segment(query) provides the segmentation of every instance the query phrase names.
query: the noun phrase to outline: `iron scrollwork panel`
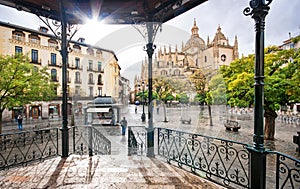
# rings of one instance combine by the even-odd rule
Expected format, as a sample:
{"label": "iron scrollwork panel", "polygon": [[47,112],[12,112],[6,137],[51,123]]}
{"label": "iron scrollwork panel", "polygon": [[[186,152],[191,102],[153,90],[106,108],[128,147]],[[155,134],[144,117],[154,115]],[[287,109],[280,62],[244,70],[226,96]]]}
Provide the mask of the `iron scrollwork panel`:
{"label": "iron scrollwork panel", "polygon": [[92,155],[93,153],[94,155],[99,154],[106,155],[111,154],[111,142],[99,131],[95,128],[91,126],[76,126],[74,127],[73,128],[73,148],[74,152],[73,153],[81,155],[88,154]]}
{"label": "iron scrollwork panel", "polygon": [[129,127],[128,128],[128,154],[131,155],[145,155],[147,150],[147,132],[145,127],[143,126],[131,126]]}
{"label": "iron scrollwork panel", "polygon": [[237,186],[248,187],[249,183],[248,171],[249,161],[249,155],[246,144],[234,142],[232,141],[205,136],[197,134],[193,134],[167,129],[158,128],[158,154],[163,157],[165,157],[169,163],[176,162],[179,167],[186,169],[190,169],[190,171],[198,175],[200,175],[226,186]]}
{"label": "iron scrollwork panel", "polygon": [[52,129],[43,129],[39,130],[8,134],[4,134],[0,135],[1,140],[0,141],[0,151],[1,149],[0,158],[0,169],[5,169],[16,165],[20,165],[20,164],[24,165],[29,162],[37,160],[42,160],[46,158],[58,155],[58,131],[57,127]]}

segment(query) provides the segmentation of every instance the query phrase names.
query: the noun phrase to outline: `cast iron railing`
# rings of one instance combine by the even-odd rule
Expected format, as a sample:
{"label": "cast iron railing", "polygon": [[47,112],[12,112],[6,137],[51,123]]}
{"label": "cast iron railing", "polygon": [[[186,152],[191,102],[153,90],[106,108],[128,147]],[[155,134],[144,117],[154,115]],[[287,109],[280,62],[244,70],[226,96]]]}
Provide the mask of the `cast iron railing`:
{"label": "cast iron railing", "polygon": [[269,176],[269,180],[267,177],[267,186],[270,188],[282,189],[286,188],[299,189],[300,187],[300,161],[294,158],[276,151],[270,151],[269,153],[268,151],[267,162],[267,176]]}
{"label": "cast iron railing", "polygon": [[168,163],[176,162],[179,167],[192,172],[197,175],[204,177],[225,186],[235,188],[242,187],[249,188],[249,177],[248,173],[249,165],[249,153],[247,149],[247,144],[232,141],[218,138],[210,137],[198,134],[194,134],[163,128],[158,128],[158,155],[167,159]]}
{"label": "cast iron railing", "polygon": [[20,165],[25,165],[30,162],[38,160],[43,160],[50,157],[58,155],[58,128],[46,128],[48,129],[43,129],[31,131],[26,131],[14,133],[2,134],[0,136],[0,170],[7,169],[13,166]]}
{"label": "cast iron railing", "polygon": [[111,154],[111,142],[99,131],[94,127],[92,126],[88,126],[84,125],[86,126],[76,126],[72,127],[72,141],[73,145],[72,147],[73,151],[72,153],[83,155],[83,154],[96,155],[107,155]]}
{"label": "cast iron railing", "polygon": [[144,155],[147,153],[146,148],[147,143],[146,145],[147,138],[146,140],[147,134],[147,132],[145,127],[143,126],[129,126],[128,129],[128,155]]}

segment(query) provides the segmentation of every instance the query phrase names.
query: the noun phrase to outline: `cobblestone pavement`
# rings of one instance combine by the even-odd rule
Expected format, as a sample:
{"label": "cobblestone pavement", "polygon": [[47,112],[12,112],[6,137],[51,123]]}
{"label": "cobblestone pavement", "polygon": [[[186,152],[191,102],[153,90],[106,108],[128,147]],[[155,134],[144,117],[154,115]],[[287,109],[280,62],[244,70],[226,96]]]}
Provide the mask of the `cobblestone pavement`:
{"label": "cobblestone pavement", "polygon": [[88,157],[87,156],[72,155],[66,158],[57,157],[40,162],[31,164],[25,167],[18,167],[3,171],[0,172],[0,188],[36,188],[34,189],[43,188],[53,189],[60,188],[65,188],[69,189],[74,188],[87,188],[92,189],[96,188],[103,189],[120,189],[163,188],[168,189],[183,188],[216,189],[223,188],[211,182],[180,169],[158,160],[141,156],[123,156],[117,155]]}

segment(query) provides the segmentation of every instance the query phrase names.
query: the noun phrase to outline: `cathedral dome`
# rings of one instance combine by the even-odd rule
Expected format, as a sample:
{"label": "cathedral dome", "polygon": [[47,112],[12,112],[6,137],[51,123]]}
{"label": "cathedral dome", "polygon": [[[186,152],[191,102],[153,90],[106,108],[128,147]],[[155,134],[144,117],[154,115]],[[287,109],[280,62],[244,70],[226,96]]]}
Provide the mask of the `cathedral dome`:
{"label": "cathedral dome", "polygon": [[194,24],[191,30],[192,32],[192,34],[190,38],[186,43],[184,47],[184,50],[187,50],[192,47],[197,47],[201,49],[202,51],[205,47],[205,43],[204,41],[200,36],[199,38],[198,30],[199,30],[196,24],[196,22],[194,19]]}

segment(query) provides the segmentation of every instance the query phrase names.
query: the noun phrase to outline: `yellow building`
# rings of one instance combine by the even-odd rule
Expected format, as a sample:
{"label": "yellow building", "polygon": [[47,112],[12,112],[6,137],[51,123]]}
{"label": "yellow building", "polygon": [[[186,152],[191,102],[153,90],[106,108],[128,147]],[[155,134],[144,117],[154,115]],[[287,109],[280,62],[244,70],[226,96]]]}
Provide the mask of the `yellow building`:
{"label": "yellow building", "polygon": [[[96,96],[101,95],[111,96],[118,100],[119,96],[119,89],[120,67],[116,56],[113,51],[90,45],[85,43],[83,37],[76,41],[70,41],[69,45],[68,66],[67,73],[69,104],[69,111],[81,112],[82,107],[88,102]],[[40,118],[57,116],[61,116],[62,78],[62,59],[59,51],[60,47],[59,41],[50,33],[46,27],[40,27],[38,31],[31,29],[3,22],[0,22],[0,54],[5,55],[20,52],[24,54],[28,54],[31,63],[38,67],[47,67],[53,81],[58,83],[57,94],[57,100],[49,102],[34,102],[26,106],[23,111],[27,118]],[[14,114],[6,111],[3,118],[6,120],[13,118]],[[72,105],[76,105],[73,109],[72,110]]]}

